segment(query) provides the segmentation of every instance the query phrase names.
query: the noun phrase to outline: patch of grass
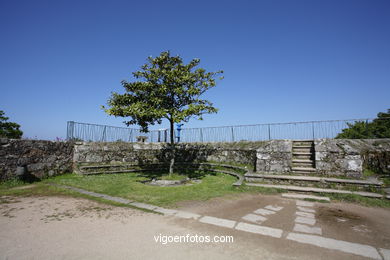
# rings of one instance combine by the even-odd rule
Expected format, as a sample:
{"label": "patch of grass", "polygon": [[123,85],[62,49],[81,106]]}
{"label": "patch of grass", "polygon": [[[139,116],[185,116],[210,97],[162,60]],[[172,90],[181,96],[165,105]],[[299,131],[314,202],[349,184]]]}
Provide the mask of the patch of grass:
{"label": "patch of grass", "polygon": [[[129,173],[125,174],[82,175],[72,174],[67,174],[46,179],[39,182],[35,182],[31,188],[25,189],[15,189],[13,188],[31,184],[18,181],[11,181],[0,184],[0,196],[67,196],[91,199],[98,202],[115,206],[135,208],[132,206],[110,201],[100,198],[93,197],[68,190],[60,187],[49,185],[51,183],[76,187],[91,191],[124,198],[135,201],[153,204],[152,205],[174,207],[178,202],[185,201],[204,201],[216,197],[229,196],[233,197],[237,194],[244,193],[278,194],[286,191],[282,189],[268,188],[244,185],[237,187],[231,186],[236,180],[236,178],[227,174],[217,173],[212,173],[204,175],[202,182],[198,184],[169,187],[148,186],[138,181],[149,179],[144,176],[136,173]],[[338,201],[358,203],[365,206],[384,207],[390,207],[390,200],[369,198],[350,194],[327,194],[321,194],[328,197],[333,200]],[[182,178],[184,175],[174,174],[173,178]],[[8,203],[8,199],[3,199],[0,202]]]}
{"label": "patch of grass", "polygon": [[366,178],[373,176],[374,176],[377,174],[373,171],[368,169],[364,169],[363,172],[363,177]]}
{"label": "patch of grass", "polygon": [[181,201],[198,200],[202,201],[217,197],[247,192],[250,193],[276,194],[284,190],[249,186],[243,185],[239,187],[233,187],[232,184],[236,181],[235,177],[229,175],[218,173],[209,174],[204,176],[201,183],[192,185],[188,185],[169,187],[165,187],[151,186],[140,183],[139,181],[145,178],[134,173],[127,174],[113,174],[85,176],[73,174],[63,175],[50,179],[50,182],[77,187],[96,192],[124,198],[140,202],[148,203],[159,206],[169,206],[174,207],[177,203]]}
{"label": "patch of grass", "polygon": [[276,188],[272,188],[253,186],[247,186],[245,183],[240,186],[235,188],[237,189],[241,192],[252,193],[258,193],[270,195],[274,195],[285,192],[285,190]]}
{"label": "patch of grass", "polygon": [[359,195],[353,194],[332,194],[326,193],[328,194],[321,194],[328,197],[333,201],[347,202],[351,203],[356,203],[364,206],[377,207],[390,208],[390,200],[386,199],[380,199],[364,197]]}
{"label": "patch of grass", "polygon": [[15,178],[13,179],[1,182],[0,183],[0,190],[5,189],[13,188],[16,187],[26,185],[31,183],[27,183],[19,179]]}
{"label": "patch of grass", "polygon": [[329,201],[325,200],[316,199],[310,198],[305,198],[302,200],[313,202],[327,203],[331,203]]}
{"label": "patch of grass", "polygon": [[390,187],[390,177],[388,176],[384,177],[381,178],[381,179],[383,182],[385,187]]}
{"label": "patch of grass", "polygon": [[54,194],[57,195],[65,195],[68,193],[64,191],[55,187],[52,187],[48,186],[41,182],[35,182],[33,187],[32,187],[28,189],[14,189],[17,187],[22,187],[27,185],[31,185],[31,183],[29,183],[17,182],[17,185],[9,185],[9,183],[2,183],[0,186],[0,196],[49,196]]}
{"label": "patch of grass", "polygon": [[87,190],[125,198],[136,201],[162,206],[171,206],[180,201],[187,200],[206,200],[211,198],[233,193],[242,192],[231,185],[235,182],[235,178],[231,176],[222,174],[207,175],[202,179],[202,183],[188,186],[162,187],[144,185],[138,181],[144,179],[133,172],[126,174],[111,174],[88,176],[84,176],[72,174],[64,175],[51,179],[50,182],[82,188]]}
{"label": "patch of grass", "polygon": [[[13,185],[9,186],[8,184],[0,185],[0,203],[1,204],[11,203],[16,202],[14,198],[17,197],[26,197],[37,196],[35,197],[53,196],[68,197],[83,198],[95,201],[99,203],[106,204],[119,207],[134,208],[139,209],[136,207],[129,205],[124,204],[90,196],[66,189],[50,185],[49,184],[54,178],[48,178],[43,181],[34,183],[34,187],[27,189],[12,189],[15,187],[21,187],[24,185],[31,185],[31,183],[24,183],[22,182],[17,185]],[[145,209],[140,209],[146,212],[152,212],[152,211]],[[68,176],[74,174],[67,174],[63,177],[66,178]]]}

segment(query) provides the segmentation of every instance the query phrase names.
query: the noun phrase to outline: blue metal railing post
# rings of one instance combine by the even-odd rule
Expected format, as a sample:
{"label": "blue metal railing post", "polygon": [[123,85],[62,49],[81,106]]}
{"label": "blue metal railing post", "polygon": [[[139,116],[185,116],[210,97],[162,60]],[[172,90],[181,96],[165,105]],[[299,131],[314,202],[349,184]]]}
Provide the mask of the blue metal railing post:
{"label": "blue metal railing post", "polygon": [[312,122],[312,138],[314,141],[315,137],[315,133],[314,126],[314,122]]}
{"label": "blue metal railing post", "polygon": [[74,123],[76,122],[72,121],[68,121],[67,124],[67,138],[66,138],[68,141],[74,139],[74,129],[75,125]]}
{"label": "blue metal railing post", "polygon": [[268,126],[268,139],[271,140],[271,127],[269,123]]}

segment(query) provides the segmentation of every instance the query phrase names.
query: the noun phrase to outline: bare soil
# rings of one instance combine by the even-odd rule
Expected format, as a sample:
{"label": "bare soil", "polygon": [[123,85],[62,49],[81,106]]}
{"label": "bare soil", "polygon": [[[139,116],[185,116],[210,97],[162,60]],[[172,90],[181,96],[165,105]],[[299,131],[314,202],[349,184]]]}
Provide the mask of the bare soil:
{"label": "bare soil", "polygon": [[[78,199],[66,197],[28,197],[24,198],[0,197],[0,259],[156,259],[322,259],[365,259],[353,255],[298,243],[283,239],[278,239],[210,225],[193,220],[186,220],[149,213],[129,208],[111,206],[84,199]],[[324,236],[381,247],[388,248],[390,229],[386,221],[390,216],[390,210],[363,207],[349,204],[328,204],[316,203],[318,225],[322,227]],[[269,205],[279,205],[285,208],[264,223],[265,226],[280,228],[286,231],[283,236],[292,231],[295,211],[295,201],[282,198],[278,195],[272,196],[242,194],[238,196],[228,196],[201,202],[184,202],[179,205],[181,209],[206,215],[242,221],[241,217],[259,208]],[[170,243],[166,245],[155,242],[154,236],[165,235],[202,235],[215,236],[228,235],[234,237],[234,243]],[[348,220],[338,222],[337,218]]]}
{"label": "bare soil", "polygon": [[[324,203],[316,202],[314,208],[316,211],[316,226],[322,228],[323,236],[340,240],[371,245],[375,247],[390,248],[390,209],[368,207],[347,203]],[[295,216],[297,209],[295,200],[291,199],[283,198],[279,195],[267,195],[241,194],[232,199],[228,197],[217,198],[204,202],[185,202],[180,205],[182,209],[196,213],[234,220],[241,221],[243,216],[267,205],[283,206],[285,208],[273,215],[267,216],[268,220],[262,223],[262,225],[281,229],[289,232],[293,231]]]}

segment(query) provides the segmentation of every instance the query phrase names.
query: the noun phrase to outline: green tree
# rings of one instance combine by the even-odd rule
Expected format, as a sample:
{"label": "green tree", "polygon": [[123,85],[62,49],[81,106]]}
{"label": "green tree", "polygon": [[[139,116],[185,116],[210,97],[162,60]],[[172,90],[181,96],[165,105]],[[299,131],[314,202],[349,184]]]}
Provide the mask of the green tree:
{"label": "green tree", "polygon": [[19,139],[22,137],[23,133],[20,129],[19,131],[20,126],[19,124],[11,122],[7,122],[9,118],[5,116],[5,115],[4,111],[0,110],[0,137],[6,138]]}
{"label": "green tree", "polygon": [[[202,68],[195,68],[200,64],[200,59],[194,59],[187,64],[184,64],[181,56],[171,56],[169,50],[161,53],[159,57],[148,57],[148,62],[142,66],[140,70],[132,73],[136,81],[132,82],[122,81],[122,84],[125,89],[126,93],[120,94],[113,92],[108,102],[109,109],[103,106],[104,111],[108,114],[118,117],[129,117],[130,119],[124,122],[128,125],[136,124],[141,126],[142,131],[147,132],[150,125],[161,124],[163,119],[169,120],[170,125],[170,137],[171,159],[169,173],[173,173],[174,157],[174,123],[187,122],[192,117],[202,120],[202,115],[209,113],[216,113],[217,110],[210,101],[202,99],[199,97],[208,90],[216,85],[216,78],[224,71],[208,72]],[[224,79],[221,75],[218,79]]]}
{"label": "green tree", "polygon": [[377,118],[371,122],[363,121],[358,121],[354,123],[347,123],[348,127],[342,130],[342,133],[338,134],[336,138],[341,139],[363,139],[386,138],[390,138],[390,109],[386,112],[382,112],[378,113]]}

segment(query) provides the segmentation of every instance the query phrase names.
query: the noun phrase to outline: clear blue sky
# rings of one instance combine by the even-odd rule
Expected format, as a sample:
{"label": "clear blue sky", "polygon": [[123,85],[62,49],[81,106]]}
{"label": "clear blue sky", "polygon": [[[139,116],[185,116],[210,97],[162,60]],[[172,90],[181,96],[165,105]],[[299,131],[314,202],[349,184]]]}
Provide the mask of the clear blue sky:
{"label": "clear blue sky", "polygon": [[0,83],[1,89],[0,110],[4,110],[11,120],[21,125],[26,137],[35,137],[45,139],[64,138],[66,134],[66,124],[67,120],[122,126],[123,119],[106,116],[100,107],[106,103],[111,91],[123,92],[120,81],[124,79],[132,81],[131,73],[145,63],[147,56],[156,56],[165,50],[170,50],[172,54],[180,54],[186,62],[193,58],[200,58],[202,67],[210,71],[225,70],[225,79],[206,95],[220,110],[218,114],[207,115],[203,121],[192,120],[184,127],[194,127],[316,120],[375,117],[378,112],[387,110],[390,106],[390,1],[368,0],[348,0],[224,1],[85,1],[40,1],[0,0]]}

